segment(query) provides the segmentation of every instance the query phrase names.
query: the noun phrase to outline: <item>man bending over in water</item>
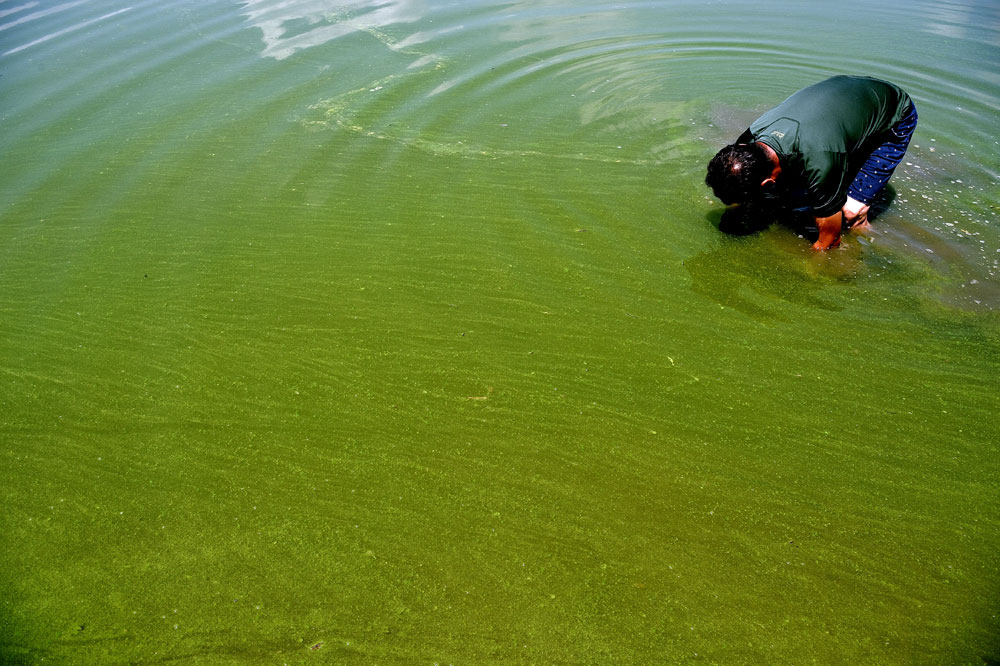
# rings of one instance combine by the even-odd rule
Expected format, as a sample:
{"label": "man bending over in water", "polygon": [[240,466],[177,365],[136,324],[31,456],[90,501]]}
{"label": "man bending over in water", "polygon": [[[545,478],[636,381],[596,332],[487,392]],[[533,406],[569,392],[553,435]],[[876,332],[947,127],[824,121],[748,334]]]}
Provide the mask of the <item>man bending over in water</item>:
{"label": "man bending over in water", "polygon": [[909,96],[896,85],[870,77],[836,76],[800,90],[752,123],[734,144],[724,147],[709,163],[706,183],[725,205],[739,204],[744,211],[772,207],[808,210],[820,234],[812,247],[820,251],[839,245],[842,229],[867,226],[869,206],[886,184],[904,154],[917,122],[917,112]]}

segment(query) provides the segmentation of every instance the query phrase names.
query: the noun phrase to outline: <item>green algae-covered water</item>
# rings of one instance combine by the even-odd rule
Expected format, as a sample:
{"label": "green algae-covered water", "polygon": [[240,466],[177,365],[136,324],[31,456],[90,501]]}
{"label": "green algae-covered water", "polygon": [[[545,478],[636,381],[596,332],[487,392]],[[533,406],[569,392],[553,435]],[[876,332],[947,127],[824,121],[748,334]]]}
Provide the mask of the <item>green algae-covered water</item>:
{"label": "green algae-covered water", "polygon": [[[342,0],[172,2],[5,0],[0,12],[0,663],[15,664],[996,664],[1000,659],[1000,380],[999,13],[992,2],[833,3]],[[835,73],[863,73],[893,80],[913,95],[921,121],[885,209],[868,232],[823,255],[781,227],[738,239],[718,233],[721,208],[701,182],[708,159],[762,111],[801,87]]]}

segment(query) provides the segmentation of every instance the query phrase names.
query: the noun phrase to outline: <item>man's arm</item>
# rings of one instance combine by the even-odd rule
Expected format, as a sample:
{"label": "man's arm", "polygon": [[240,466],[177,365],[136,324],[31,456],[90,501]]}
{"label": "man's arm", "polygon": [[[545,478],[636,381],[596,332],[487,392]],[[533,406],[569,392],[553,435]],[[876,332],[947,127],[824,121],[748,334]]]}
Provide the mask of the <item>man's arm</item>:
{"label": "man's arm", "polygon": [[843,220],[843,211],[838,211],[832,215],[825,217],[816,217],[815,221],[819,231],[819,235],[818,240],[811,246],[815,250],[825,250],[839,245]]}

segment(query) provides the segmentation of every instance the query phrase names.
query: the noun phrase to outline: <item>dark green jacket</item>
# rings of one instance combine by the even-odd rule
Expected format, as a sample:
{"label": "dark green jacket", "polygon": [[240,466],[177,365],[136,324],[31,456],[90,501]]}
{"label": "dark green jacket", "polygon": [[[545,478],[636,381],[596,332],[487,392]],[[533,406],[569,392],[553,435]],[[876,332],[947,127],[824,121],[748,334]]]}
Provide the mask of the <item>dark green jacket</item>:
{"label": "dark green jacket", "polygon": [[836,76],[796,92],[782,103],[758,118],[740,138],[741,142],[758,141],[769,146],[777,152],[782,168],[781,178],[804,190],[807,203],[818,217],[831,216],[844,205],[853,178],[871,152],[885,140],[885,133],[905,116],[911,105],[910,97],[895,84],[868,77]]}

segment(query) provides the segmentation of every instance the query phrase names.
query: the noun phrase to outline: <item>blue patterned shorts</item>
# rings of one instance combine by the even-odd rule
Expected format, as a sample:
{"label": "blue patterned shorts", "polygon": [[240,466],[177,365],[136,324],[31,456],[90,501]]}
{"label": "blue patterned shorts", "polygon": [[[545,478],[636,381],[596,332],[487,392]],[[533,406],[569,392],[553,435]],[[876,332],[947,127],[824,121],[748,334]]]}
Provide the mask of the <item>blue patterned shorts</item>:
{"label": "blue patterned shorts", "polygon": [[892,175],[894,170],[903,158],[918,119],[915,107],[911,102],[910,109],[903,118],[890,128],[887,141],[874,150],[863,165],[848,190],[848,196],[865,204],[871,204],[875,197],[884,187]]}

